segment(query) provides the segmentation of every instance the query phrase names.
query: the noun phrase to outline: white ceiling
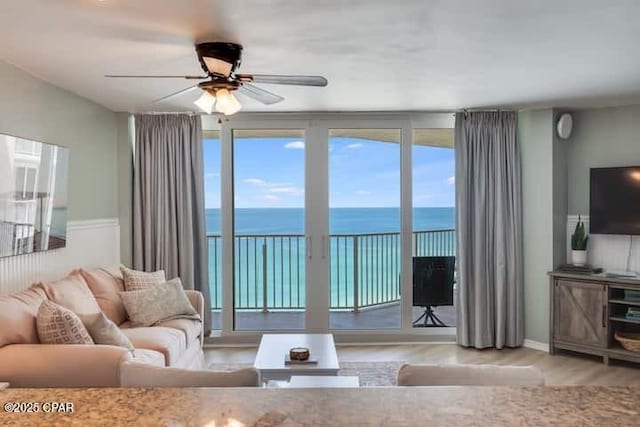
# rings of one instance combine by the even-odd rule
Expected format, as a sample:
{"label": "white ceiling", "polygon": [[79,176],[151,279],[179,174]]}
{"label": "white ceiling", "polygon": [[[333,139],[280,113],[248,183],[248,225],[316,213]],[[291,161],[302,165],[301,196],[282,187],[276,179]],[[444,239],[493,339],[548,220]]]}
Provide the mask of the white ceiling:
{"label": "white ceiling", "polygon": [[243,101],[246,111],[367,111],[448,110],[461,108],[558,106],[577,107],[640,103],[640,0],[349,0],[226,0],[1,0],[0,5],[0,50],[1,58],[45,80],[118,111],[167,111],[192,110],[197,91],[156,106],[151,100],[188,86],[187,81],[105,79],[104,73],[195,74],[201,72],[193,48],[194,41],[221,40],[240,42],[245,46],[241,72],[326,75],[330,84],[325,88],[301,88],[282,86],[262,86],[286,97],[286,101],[266,108],[251,100]]}

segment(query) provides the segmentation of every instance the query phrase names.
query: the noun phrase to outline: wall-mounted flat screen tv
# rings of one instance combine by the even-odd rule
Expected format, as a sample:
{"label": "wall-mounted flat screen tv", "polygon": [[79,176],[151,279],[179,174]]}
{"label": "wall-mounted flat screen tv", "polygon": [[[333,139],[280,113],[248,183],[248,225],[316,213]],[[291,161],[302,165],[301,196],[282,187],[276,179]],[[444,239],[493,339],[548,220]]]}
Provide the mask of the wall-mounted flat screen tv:
{"label": "wall-mounted flat screen tv", "polygon": [[12,136],[0,134],[0,257],[4,257],[56,249],[66,246],[67,234],[67,194],[69,150],[64,147]]}
{"label": "wall-mounted flat screen tv", "polygon": [[590,175],[590,234],[607,234],[640,235],[640,166],[636,167],[592,168]]}

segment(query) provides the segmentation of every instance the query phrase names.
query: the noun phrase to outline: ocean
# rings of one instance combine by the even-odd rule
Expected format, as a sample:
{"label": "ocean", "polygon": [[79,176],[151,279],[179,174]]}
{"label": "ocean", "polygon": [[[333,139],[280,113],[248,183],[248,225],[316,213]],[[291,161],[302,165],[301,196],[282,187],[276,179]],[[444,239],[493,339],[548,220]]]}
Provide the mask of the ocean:
{"label": "ocean", "polygon": [[[304,208],[240,208],[235,210],[235,234],[304,234]],[[329,212],[330,234],[396,232],[400,231],[400,208],[332,208]],[[451,229],[455,228],[455,212],[453,207],[431,208],[413,208],[413,229],[417,231]],[[220,209],[206,209],[206,230],[208,234],[221,234],[220,215]]]}
{"label": "ocean", "polygon": [[[296,208],[241,208],[235,211],[234,302],[236,309],[260,310],[305,309],[305,263],[304,210]],[[329,259],[330,303],[332,309],[352,309],[354,305],[362,307],[396,301],[400,298],[400,210],[396,208],[334,208],[329,211],[330,238],[327,247],[328,253],[320,255]],[[455,208],[415,208],[413,212],[413,256],[444,255],[455,255]],[[212,309],[220,309],[222,302],[220,209],[206,209],[206,221],[209,249],[209,265]]]}

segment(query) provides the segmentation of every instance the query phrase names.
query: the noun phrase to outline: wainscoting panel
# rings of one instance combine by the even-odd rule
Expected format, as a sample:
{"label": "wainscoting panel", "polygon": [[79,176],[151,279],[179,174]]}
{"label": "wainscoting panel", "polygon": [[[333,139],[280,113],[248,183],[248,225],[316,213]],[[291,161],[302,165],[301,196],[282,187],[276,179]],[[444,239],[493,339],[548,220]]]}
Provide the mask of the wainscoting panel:
{"label": "wainscoting panel", "polygon": [[[588,262],[596,267],[601,267],[607,270],[626,270],[630,246],[632,241],[630,264],[630,270],[636,272],[640,271],[640,236],[636,236],[610,235],[589,235],[588,250]],[[571,237],[578,221],[578,215],[569,215],[567,222],[567,262],[571,261]],[[588,234],[589,226],[589,217],[582,214],[581,219],[585,224],[585,228]]]}
{"label": "wainscoting panel", "polygon": [[4,258],[0,258],[0,295],[8,294],[29,287],[32,283],[43,280],[54,280],[62,277],[72,269],[80,267],[89,268],[101,266],[113,266],[119,264],[119,227],[117,219],[99,219],[101,220],[69,221],[67,228],[67,247],[50,251]]}

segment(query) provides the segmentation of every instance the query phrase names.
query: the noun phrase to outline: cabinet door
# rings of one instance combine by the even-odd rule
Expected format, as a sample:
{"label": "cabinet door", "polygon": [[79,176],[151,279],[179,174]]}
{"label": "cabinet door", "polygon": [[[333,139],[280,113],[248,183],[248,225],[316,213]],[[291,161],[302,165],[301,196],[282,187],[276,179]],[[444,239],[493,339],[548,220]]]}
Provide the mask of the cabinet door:
{"label": "cabinet door", "polygon": [[556,280],[554,288],[554,338],[558,340],[583,345],[606,347],[606,330],[607,320],[606,316],[607,306],[605,285],[565,280]]}

